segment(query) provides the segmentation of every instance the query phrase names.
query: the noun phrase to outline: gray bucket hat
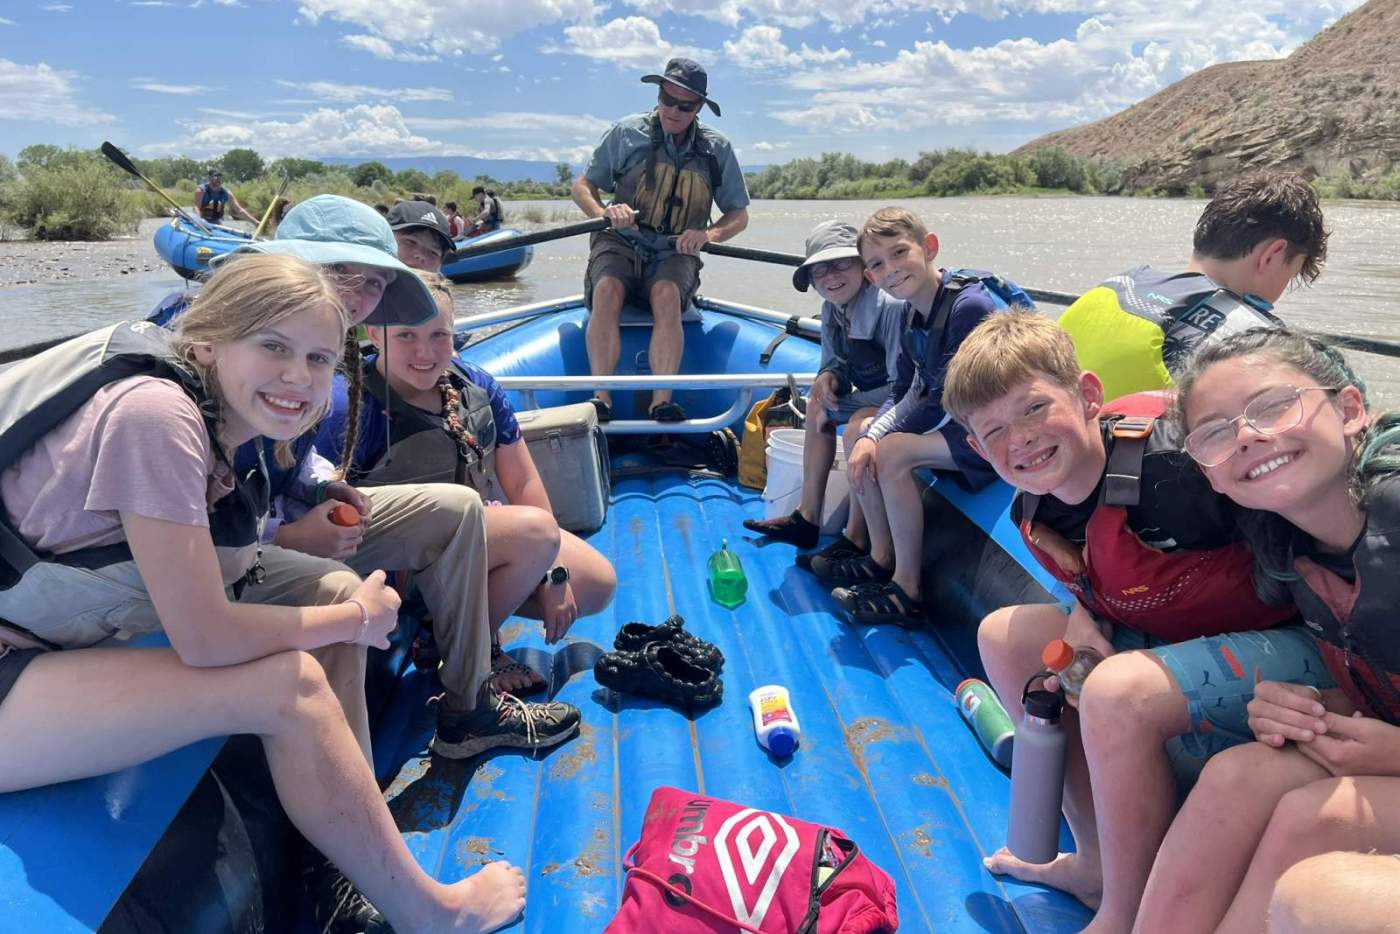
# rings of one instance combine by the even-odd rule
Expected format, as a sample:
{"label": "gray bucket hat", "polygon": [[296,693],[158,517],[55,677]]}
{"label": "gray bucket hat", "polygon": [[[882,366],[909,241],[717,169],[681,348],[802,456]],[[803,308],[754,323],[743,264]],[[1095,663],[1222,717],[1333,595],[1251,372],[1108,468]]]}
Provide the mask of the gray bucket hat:
{"label": "gray bucket hat", "polygon": [[387,287],[376,309],[363,323],[376,326],[420,325],[439,312],[432,294],[417,273],[397,258],[397,243],[388,222],[374,209],[355,200],[337,195],[320,195],[301,202],[289,211],[279,226],[275,240],[254,242],[220,260],[246,251],[293,255],[318,265],[349,263],[391,270],[397,274]]}
{"label": "gray bucket hat", "polygon": [[806,292],[810,284],[810,267],[816,264],[844,258],[860,258],[857,246],[858,231],[852,224],[831,219],[818,224],[807,237],[805,250],[806,260],[794,271],[792,279],[795,289]]}

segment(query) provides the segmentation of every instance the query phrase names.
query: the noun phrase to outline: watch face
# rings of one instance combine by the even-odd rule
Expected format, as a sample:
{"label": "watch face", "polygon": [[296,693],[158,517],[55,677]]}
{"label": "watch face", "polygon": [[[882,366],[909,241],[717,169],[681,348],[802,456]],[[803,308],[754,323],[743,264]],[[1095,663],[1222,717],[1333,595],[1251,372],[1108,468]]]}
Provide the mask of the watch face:
{"label": "watch face", "polygon": [[569,573],[567,567],[562,566],[556,566],[550,570],[549,577],[552,583],[557,584],[561,584],[565,582],[569,579]]}

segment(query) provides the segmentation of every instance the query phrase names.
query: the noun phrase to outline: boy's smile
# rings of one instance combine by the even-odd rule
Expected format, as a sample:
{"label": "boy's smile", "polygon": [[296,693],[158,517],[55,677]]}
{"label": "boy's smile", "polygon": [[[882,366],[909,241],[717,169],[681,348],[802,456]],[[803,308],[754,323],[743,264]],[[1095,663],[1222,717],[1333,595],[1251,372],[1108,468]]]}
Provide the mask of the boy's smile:
{"label": "boy's smile", "polygon": [[897,299],[915,301],[927,293],[928,305],[932,305],[932,297],[936,289],[935,272],[932,262],[937,252],[937,240],[931,234],[926,243],[920,243],[911,236],[891,236],[870,235],[862,242],[861,251],[869,280]]}

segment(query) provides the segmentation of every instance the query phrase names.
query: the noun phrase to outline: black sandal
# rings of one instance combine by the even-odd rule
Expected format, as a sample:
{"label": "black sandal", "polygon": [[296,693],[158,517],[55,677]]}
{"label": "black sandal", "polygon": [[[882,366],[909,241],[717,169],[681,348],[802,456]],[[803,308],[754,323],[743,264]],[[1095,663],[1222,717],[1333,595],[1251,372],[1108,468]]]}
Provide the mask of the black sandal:
{"label": "black sandal", "polygon": [[849,613],[856,622],[871,624],[893,624],[906,628],[923,628],[925,624],[925,605],[923,601],[913,599],[894,581],[873,583],[846,588],[838,588],[832,591],[832,596],[836,603]]}
{"label": "black sandal", "polygon": [[744,528],[779,542],[789,543],[801,548],[813,548],[820,539],[820,527],[806,520],[797,509],[789,515],[760,520],[748,519],[743,521]]}
{"label": "black sandal", "polygon": [[862,556],[868,554],[868,550],[863,550],[850,541],[843,532],[838,539],[819,551],[799,553],[794,558],[795,565],[806,572],[813,573],[812,561],[819,557],[829,561]]}
{"label": "black sandal", "polygon": [[685,421],[687,416],[684,410],[677,404],[671,401],[658,402],[650,408],[649,415],[653,420],[665,423],[673,423]]}
{"label": "black sandal", "polygon": [[[541,693],[548,688],[548,683],[541,675],[522,663],[515,661],[502,650],[498,636],[493,635],[491,643],[491,671],[487,678],[494,693],[509,693],[518,697],[531,696]],[[504,691],[496,687],[496,680],[500,675],[527,674],[531,677],[531,684],[523,689]],[[504,659],[512,659],[503,664],[499,663]]]}
{"label": "black sandal", "polygon": [[611,421],[612,417],[612,411],[610,403],[600,397],[594,396],[588,400],[595,408],[597,415],[597,419],[599,423],[607,423]]}
{"label": "black sandal", "polygon": [[894,572],[878,564],[870,554],[862,554],[844,558],[826,558],[819,555],[812,558],[811,572],[830,587],[847,587],[858,584],[882,583],[891,579]]}

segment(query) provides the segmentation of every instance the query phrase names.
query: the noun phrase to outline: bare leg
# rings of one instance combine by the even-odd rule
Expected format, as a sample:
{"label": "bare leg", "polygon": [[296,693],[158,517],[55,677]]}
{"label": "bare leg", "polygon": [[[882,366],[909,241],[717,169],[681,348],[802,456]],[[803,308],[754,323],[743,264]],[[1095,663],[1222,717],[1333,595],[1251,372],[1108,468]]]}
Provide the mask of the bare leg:
{"label": "bare leg", "polygon": [[249,732],[261,736],[278,794],[291,820],[310,842],[329,857],[399,930],[481,930],[506,923],[523,909],[524,877],[508,864],[496,864],[456,886],[443,886],[426,875],[408,852],[318,662],[305,653],[285,652],[240,665],[202,669],[185,666],[172,651],[161,649],[90,649],[50,653],[30,663],[0,708],[0,793],[115,771],[210,736]]}
{"label": "bare leg", "polygon": [[1097,666],[1086,681],[1079,703],[1080,729],[1090,771],[1102,864],[1102,903],[1087,932],[1130,932],[1156,852],[1176,812],[1176,786],[1163,743],[1192,729],[1187,703],[1175,680],[1156,656],[1141,651],[1112,655]]}
{"label": "bare leg", "polygon": [[[1245,878],[1218,932],[1225,934],[1258,931],[1265,926],[1268,906],[1280,877],[1299,860],[1333,850],[1378,851],[1389,855],[1400,851],[1400,778],[1369,776],[1320,780],[1285,794],[1277,805],[1249,865]],[[1389,890],[1384,916],[1389,922],[1400,918],[1394,902],[1396,890]],[[1393,867],[1400,868],[1400,861],[1391,856],[1386,859]],[[1386,902],[1372,903],[1372,909],[1382,909]]]}
{"label": "bare leg", "polygon": [[[592,285],[591,308],[586,333],[586,347],[591,373],[595,375],[611,375],[615,373],[621,350],[619,319],[625,296],[625,288],[622,281],[608,275]],[[595,394],[610,403],[612,394],[606,391],[600,391]]]}
{"label": "bare leg", "polygon": [[[1068,708],[1062,720],[1067,736],[1066,771],[1063,807],[1078,851],[1061,855],[1046,865],[1024,863],[1003,847],[985,861],[988,870],[1026,881],[1044,884],[1070,893],[1090,907],[1097,909],[1102,891],[1102,873],[1097,824],[1088,766],[1081,739],[1077,713]],[[1003,608],[985,617],[978,629],[979,652],[991,683],[1014,721],[1019,722],[1023,714],[1019,699],[1027,679],[1043,668],[1040,657],[1046,643],[1064,635],[1068,618],[1056,605],[1028,605]]]}
{"label": "bare leg", "polygon": [[825,410],[809,408],[804,429],[804,442],[802,472],[803,482],[799,512],[805,520],[815,525],[820,525],[828,476],[835,459],[836,439],[835,434],[825,430],[830,424]]}
{"label": "bare leg", "polygon": [[882,568],[891,569],[895,566],[895,554],[883,498],[883,465],[879,464],[877,455],[877,479],[867,479],[864,492],[859,493],[852,487],[853,504],[858,503],[866,525],[871,557]]}
{"label": "bare leg", "polygon": [[885,515],[888,523],[894,558],[894,581],[910,597],[917,600],[921,598],[922,539],[924,528],[924,513],[920,483],[912,472],[916,467],[929,466],[941,469],[952,469],[954,465],[946,440],[940,434],[916,435],[897,432],[886,435],[879,443],[877,461]]}
{"label": "bare leg", "polygon": [[[580,618],[600,612],[610,604],[617,586],[616,571],[606,557],[586,542],[569,531],[559,529],[560,543],[557,558],[552,564],[558,564],[568,568],[570,572],[569,584],[572,589]],[[536,619],[541,617],[539,607],[533,593],[518,609],[519,615]]]}
{"label": "bare leg", "polygon": [[1346,852],[1334,852],[1307,858],[1295,864],[1282,875],[1274,889],[1270,905],[1268,930],[1274,934],[1400,934],[1400,921],[1394,906],[1395,893],[1400,890],[1400,860],[1391,854],[1365,854]]}
{"label": "bare leg", "polygon": [[1225,750],[1209,760],[1186,802],[1164,838],[1149,877],[1138,912],[1135,930],[1148,934],[1164,931],[1213,931],[1224,916],[1245,875],[1249,862],[1280,799],[1290,790],[1327,776],[1326,772],[1293,748],[1276,749],[1259,742]]}
{"label": "bare leg", "polygon": [[[852,493],[848,496],[849,502],[848,516],[844,534],[853,545],[869,550],[871,543],[861,499]],[[850,418],[845,436],[845,448],[848,452],[854,444],[853,438],[857,438],[862,435],[877,413],[877,409],[873,407],[858,409]]]}
{"label": "bare leg", "polygon": [[[559,550],[560,530],[552,515],[534,506],[496,505],[485,508],[488,570],[487,591],[489,624],[492,635],[498,632],[503,622],[529,601],[544,575],[554,563]],[[518,671],[497,675],[494,682],[496,687],[507,692],[524,691],[535,681],[528,674]]]}
{"label": "bare leg", "polygon": [[[653,318],[652,334],[649,345],[649,357],[651,372],[655,375],[673,375],[678,373],[683,353],[684,344],[679,291],[673,282],[664,280],[656,282],[652,287],[649,295]],[[652,406],[668,401],[673,397],[670,389],[655,389],[652,394]]]}

